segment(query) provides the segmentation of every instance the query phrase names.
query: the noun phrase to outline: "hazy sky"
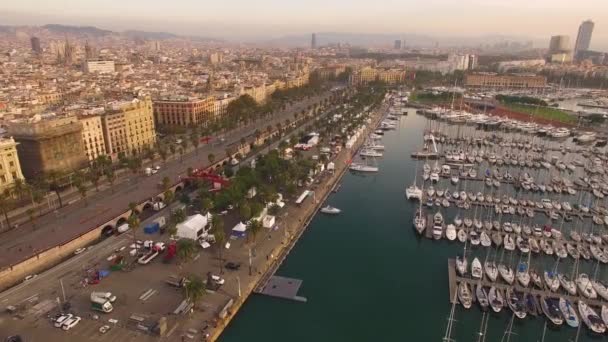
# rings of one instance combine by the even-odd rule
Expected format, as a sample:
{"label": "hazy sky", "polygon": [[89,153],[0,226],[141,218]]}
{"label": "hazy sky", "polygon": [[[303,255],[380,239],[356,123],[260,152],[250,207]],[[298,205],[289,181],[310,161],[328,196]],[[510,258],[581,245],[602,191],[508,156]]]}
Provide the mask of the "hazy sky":
{"label": "hazy sky", "polygon": [[549,39],[550,34],[567,34],[574,41],[578,25],[584,20],[591,19],[596,23],[592,46],[608,46],[608,0],[212,0],[0,0],[0,24],[38,24],[55,23],[93,25],[115,30],[140,29],[231,38],[263,36],[276,37],[281,35],[328,31],[378,33],[412,33],[442,35],[473,35],[496,34],[522,35]]}

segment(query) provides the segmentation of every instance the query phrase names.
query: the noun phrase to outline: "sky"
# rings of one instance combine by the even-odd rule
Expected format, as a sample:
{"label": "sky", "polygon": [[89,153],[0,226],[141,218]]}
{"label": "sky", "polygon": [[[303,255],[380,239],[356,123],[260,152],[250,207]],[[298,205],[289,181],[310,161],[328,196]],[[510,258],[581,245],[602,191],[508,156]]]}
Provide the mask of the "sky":
{"label": "sky", "polygon": [[596,24],[591,47],[608,47],[608,0],[213,0],[1,0],[0,5],[0,23],[11,25],[38,25],[51,23],[81,25],[91,25],[113,30],[137,29],[214,37],[228,39],[276,38],[280,36],[316,32],[387,33],[406,33],[442,36],[482,36],[488,34],[498,34],[550,39],[550,35],[562,34],[571,36],[572,45],[576,37],[578,25],[584,20],[592,19]]}

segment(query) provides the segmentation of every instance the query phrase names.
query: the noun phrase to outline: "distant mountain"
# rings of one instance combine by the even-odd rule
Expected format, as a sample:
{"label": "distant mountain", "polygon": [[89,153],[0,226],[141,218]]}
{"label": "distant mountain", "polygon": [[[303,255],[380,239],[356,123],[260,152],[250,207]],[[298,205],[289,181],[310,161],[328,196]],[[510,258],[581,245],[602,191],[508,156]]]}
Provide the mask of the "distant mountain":
{"label": "distant mountain", "polygon": [[70,34],[87,35],[96,37],[100,37],[109,35],[114,34],[114,32],[107,30],[100,29],[92,26],[72,26],[57,24],[48,24],[41,27],[45,29],[56,34]]}
{"label": "distant mountain", "polygon": [[49,24],[37,27],[31,26],[6,26],[0,25],[0,33],[10,34],[14,34],[17,29],[21,30],[29,34],[33,35],[37,34],[40,30],[44,30],[59,36],[69,35],[84,36],[97,38],[115,35],[118,36],[124,36],[130,38],[137,38],[145,40],[161,40],[181,38],[185,38],[202,42],[221,42],[222,40],[213,38],[194,36],[183,36],[166,32],[152,32],[136,30],[128,30],[123,32],[119,32],[102,29],[92,26],[77,26],[57,24]]}

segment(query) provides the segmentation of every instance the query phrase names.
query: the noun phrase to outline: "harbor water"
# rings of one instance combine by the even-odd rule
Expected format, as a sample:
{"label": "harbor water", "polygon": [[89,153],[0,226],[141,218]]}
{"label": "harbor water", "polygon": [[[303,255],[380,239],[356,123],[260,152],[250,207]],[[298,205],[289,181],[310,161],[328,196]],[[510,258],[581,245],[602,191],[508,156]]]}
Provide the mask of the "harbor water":
{"label": "harbor water", "polygon": [[[364,175],[348,173],[344,176],[340,190],[328,198],[327,203],[342,210],[341,215],[331,216],[318,213],[276,275],[302,279],[303,285],[299,294],[307,298],[307,303],[303,303],[255,295],[251,296],[221,336],[221,342],[260,341],[443,341],[450,311],[448,284],[448,260],[463,252],[463,244],[444,240],[436,241],[418,236],[412,226],[413,216],[418,207],[416,203],[405,200],[404,189],[412,184],[417,170],[419,185],[422,163],[410,158],[410,153],[422,149],[422,132],[428,125],[428,120],[411,109],[408,116],[400,117],[398,130],[386,132],[382,142],[386,147],[383,158],[377,159],[380,173]],[[512,317],[511,312],[506,306],[500,314],[490,314],[485,341],[541,341],[544,333],[544,341],[558,342],[575,341],[578,330],[564,325],[558,328],[546,327],[544,316],[528,317],[522,320],[515,319],[510,336],[505,335]],[[455,341],[481,341],[479,334],[483,313],[476,304],[468,311],[457,304],[451,337]],[[501,253],[502,249],[477,247],[470,252],[469,261],[475,256],[506,262],[514,268],[520,260],[519,253]],[[530,263],[540,270],[556,268],[555,257],[533,257]],[[578,341],[608,340],[604,337],[592,336],[584,326],[578,332]],[[567,258],[557,266],[559,271],[570,274],[573,264],[572,258]],[[588,261],[580,261],[579,272],[594,273],[595,263]],[[458,208],[443,209],[447,221],[451,222]],[[473,209],[458,215],[472,217]],[[475,192],[482,191],[482,184],[477,186]],[[446,185],[450,180],[442,180]]]}

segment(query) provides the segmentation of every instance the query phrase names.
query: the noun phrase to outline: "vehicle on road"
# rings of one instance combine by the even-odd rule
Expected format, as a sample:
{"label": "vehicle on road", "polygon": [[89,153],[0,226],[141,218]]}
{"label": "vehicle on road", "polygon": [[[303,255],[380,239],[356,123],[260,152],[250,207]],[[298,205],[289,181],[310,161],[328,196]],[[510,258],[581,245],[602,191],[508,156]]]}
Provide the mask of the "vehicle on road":
{"label": "vehicle on road", "polygon": [[26,282],[34,279],[39,275],[35,274],[31,274],[33,275],[29,275],[24,278],[24,282]]}
{"label": "vehicle on road", "polygon": [[74,255],[77,255],[83,253],[85,251],[86,251],[87,248],[82,247],[77,249],[76,250],[74,253]]}
{"label": "vehicle on road", "polygon": [[229,270],[235,270],[235,271],[240,269],[241,263],[229,262],[225,264],[225,268]]}
{"label": "vehicle on road", "polygon": [[99,328],[99,332],[102,334],[104,334],[110,330],[112,328],[108,325],[105,325]]}
{"label": "vehicle on road", "polygon": [[214,282],[219,285],[223,285],[225,283],[225,279],[220,277],[220,276],[212,274],[210,274],[210,279]]}
{"label": "vehicle on road", "polygon": [[69,330],[74,327],[81,321],[81,317],[77,316],[74,316],[68,320],[62,325],[62,329],[66,331]]}

